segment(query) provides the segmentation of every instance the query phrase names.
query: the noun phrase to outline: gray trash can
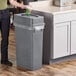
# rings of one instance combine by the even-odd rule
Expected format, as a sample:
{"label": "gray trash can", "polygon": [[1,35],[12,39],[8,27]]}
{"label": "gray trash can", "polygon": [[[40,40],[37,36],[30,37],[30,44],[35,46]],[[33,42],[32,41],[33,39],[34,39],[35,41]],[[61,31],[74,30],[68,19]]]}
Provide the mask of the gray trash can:
{"label": "gray trash can", "polygon": [[16,50],[17,64],[18,66],[29,69],[29,70],[33,70],[38,69],[42,67],[42,54],[43,40],[43,36],[44,22],[44,18],[42,16],[34,15],[27,16],[23,13],[19,14],[15,14],[14,17],[14,21],[16,36]]}

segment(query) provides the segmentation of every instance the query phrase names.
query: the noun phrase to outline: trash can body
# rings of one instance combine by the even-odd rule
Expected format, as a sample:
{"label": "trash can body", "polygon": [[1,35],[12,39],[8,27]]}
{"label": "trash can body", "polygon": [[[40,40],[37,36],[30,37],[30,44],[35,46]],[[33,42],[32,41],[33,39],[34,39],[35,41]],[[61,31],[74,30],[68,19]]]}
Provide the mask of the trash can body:
{"label": "trash can body", "polygon": [[19,14],[17,15],[15,15],[14,23],[15,27],[16,37],[16,50],[17,64],[19,66],[32,70],[38,69],[42,67],[42,54],[43,40],[43,34],[44,22],[44,18],[43,17],[39,17],[35,18],[34,16],[29,17],[31,16],[22,16],[25,18],[22,18]]}

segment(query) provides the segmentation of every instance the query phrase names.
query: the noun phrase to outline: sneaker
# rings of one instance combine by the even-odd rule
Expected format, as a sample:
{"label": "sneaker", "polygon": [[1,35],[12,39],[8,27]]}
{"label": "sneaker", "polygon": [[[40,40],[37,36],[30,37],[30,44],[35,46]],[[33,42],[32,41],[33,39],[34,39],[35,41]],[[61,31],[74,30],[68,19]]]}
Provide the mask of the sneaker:
{"label": "sneaker", "polygon": [[9,66],[12,66],[13,65],[12,62],[8,61],[4,62],[5,61],[1,61],[1,65],[2,64]]}

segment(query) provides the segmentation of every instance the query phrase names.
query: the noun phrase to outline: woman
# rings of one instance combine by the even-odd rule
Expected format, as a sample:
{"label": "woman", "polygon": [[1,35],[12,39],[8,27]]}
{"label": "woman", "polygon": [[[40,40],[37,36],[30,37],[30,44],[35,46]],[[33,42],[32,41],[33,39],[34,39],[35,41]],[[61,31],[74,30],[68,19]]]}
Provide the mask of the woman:
{"label": "woman", "polygon": [[[8,59],[8,46],[9,40],[8,42],[9,36],[10,22],[10,17],[9,10],[7,8],[7,0],[0,0],[0,27],[2,40],[1,41],[1,64],[8,65],[8,66],[12,66],[12,64]],[[15,0],[9,0],[10,4],[16,7],[20,7],[22,9],[29,9],[29,6],[28,5],[24,5],[19,3]]]}

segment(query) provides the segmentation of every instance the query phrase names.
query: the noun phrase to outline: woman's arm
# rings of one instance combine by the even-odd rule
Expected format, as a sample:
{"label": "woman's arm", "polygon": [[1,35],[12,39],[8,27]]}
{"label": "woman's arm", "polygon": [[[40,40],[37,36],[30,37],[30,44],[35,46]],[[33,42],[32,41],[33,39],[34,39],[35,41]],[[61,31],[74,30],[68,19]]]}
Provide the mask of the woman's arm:
{"label": "woman's arm", "polygon": [[9,0],[10,4],[16,7],[19,7],[23,9],[30,9],[29,5],[25,5],[16,1],[17,0]]}

